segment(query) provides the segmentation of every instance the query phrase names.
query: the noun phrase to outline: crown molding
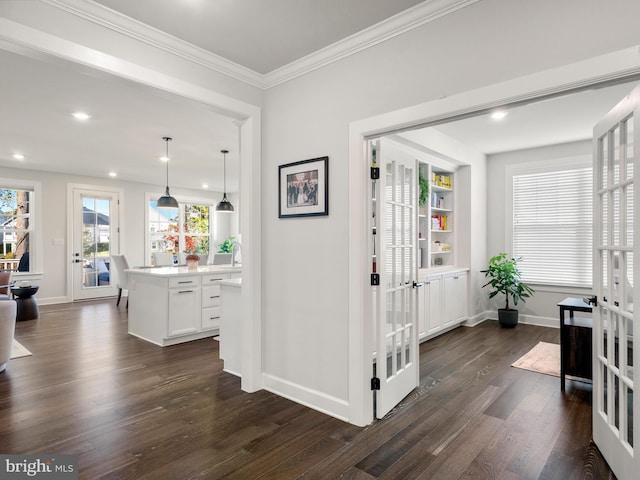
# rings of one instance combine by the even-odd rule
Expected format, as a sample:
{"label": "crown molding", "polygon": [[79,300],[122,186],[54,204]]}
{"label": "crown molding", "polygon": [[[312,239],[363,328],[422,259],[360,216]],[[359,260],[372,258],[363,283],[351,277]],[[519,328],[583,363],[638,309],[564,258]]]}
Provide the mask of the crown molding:
{"label": "crown molding", "polygon": [[368,28],[264,75],[229,60],[120,13],[91,0],[40,0],[43,2],[98,25],[165,51],[256,87],[265,90],[303,75],[395,37],[480,1],[481,0],[427,0]]}
{"label": "crown molding", "polygon": [[425,1],[344,39],[290,63],[265,75],[265,90],[369,48],[412,30],[477,2],[481,0],[425,0]]}
{"label": "crown molding", "polygon": [[259,88],[264,89],[264,80],[262,75],[252,70],[176,37],[120,13],[91,0],[41,0],[41,1],[96,24],[121,34],[150,45],[180,57]]}

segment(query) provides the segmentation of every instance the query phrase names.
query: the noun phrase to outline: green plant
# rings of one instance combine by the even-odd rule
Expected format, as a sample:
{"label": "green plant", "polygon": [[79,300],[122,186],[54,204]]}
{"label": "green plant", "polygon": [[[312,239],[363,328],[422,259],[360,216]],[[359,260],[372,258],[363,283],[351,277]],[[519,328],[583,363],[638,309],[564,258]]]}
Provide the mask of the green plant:
{"label": "green plant", "polygon": [[513,258],[507,258],[507,253],[500,253],[490,259],[488,269],[480,271],[490,280],[482,287],[490,286],[493,290],[489,294],[489,298],[493,298],[498,294],[504,294],[506,298],[506,304],[505,309],[510,311],[509,299],[513,299],[513,304],[516,306],[519,300],[524,301],[534,293],[533,289],[521,281],[521,273],[518,268],[517,263],[522,260],[522,256],[517,259]]}
{"label": "green plant", "polygon": [[231,236],[222,243],[218,245],[219,248],[218,253],[232,253],[235,237]]}
{"label": "green plant", "polygon": [[423,175],[422,172],[419,172],[419,187],[420,191],[419,196],[419,206],[423,206],[426,205],[429,192],[429,184],[427,180]]}

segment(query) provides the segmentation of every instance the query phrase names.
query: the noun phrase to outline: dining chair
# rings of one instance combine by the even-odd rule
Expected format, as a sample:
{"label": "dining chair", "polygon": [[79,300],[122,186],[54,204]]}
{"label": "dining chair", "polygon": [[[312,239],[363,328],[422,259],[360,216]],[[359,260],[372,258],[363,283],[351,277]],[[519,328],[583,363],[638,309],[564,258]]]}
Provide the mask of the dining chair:
{"label": "dining chair", "polygon": [[174,266],[174,257],[173,253],[169,252],[153,252],[154,266]]}
{"label": "dining chair", "polygon": [[128,272],[124,271],[129,269],[129,266],[125,256],[123,255],[113,255],[111,256],[117,279],[118,296],[116,305],[119,306],[123,290],[127,290],[127,303],[126,307],[128,308]]}

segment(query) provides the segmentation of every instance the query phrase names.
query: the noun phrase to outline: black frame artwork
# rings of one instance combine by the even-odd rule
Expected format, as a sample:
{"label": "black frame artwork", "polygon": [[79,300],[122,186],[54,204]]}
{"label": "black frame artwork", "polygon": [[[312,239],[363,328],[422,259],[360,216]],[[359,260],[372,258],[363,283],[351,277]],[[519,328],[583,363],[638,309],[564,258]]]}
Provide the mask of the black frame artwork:
{"label": "black frame artwork", "polygon": [[328,156],[295,162],[279,166],[279,218],[322,216],[328,215]]}

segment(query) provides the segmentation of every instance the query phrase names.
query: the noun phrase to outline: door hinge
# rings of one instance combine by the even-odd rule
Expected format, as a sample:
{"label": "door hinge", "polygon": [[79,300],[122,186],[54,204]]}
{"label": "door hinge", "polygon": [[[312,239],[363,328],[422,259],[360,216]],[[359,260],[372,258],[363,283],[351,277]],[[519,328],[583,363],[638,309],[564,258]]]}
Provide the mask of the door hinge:
{"label": "door hinge", "polygon": [[380,275],[377,273],[372,273],[371,276],[371,285],[374,286],[379,286],[380,284]]}
{"label": "door hinge", "polygon": [[594,306],[598,306],[597,300],[597,296],[593,296],[589,297],[584,297],[583,300],[585,303]]}
{"label": "door hinge", "polygon": [[377,377],[373,377],[371,380],[371,390],[380,390],[380,379]]}
{"label": "door hinge", "polygon": [[371,167],[371,179],[374,180],[378,180],[380,176],[380,171],[379,167]]}

